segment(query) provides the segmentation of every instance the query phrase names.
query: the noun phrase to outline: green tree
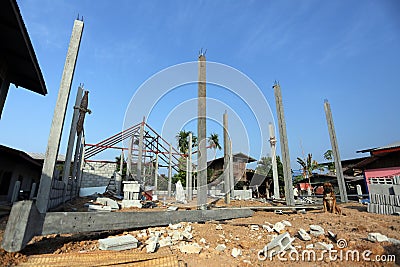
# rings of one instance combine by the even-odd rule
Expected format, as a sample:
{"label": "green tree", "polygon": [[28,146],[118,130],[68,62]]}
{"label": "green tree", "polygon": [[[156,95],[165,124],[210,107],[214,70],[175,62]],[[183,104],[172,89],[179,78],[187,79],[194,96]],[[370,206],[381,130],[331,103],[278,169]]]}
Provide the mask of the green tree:
{"label": "green tree", "polygon": [[333,157],[333,151],[330,149],[328,149],[323,155],[325,160],[330,161],[327,165],[328,171],[331,173],[336,173],[335,164],[334,166]]}
{"label": "green tree", "polygon": [[300,165],[301,166],[304,178],[308,178],[308,181],[311,186],[311,179],[314,170],[320,169],[318,164],[317,161],[313,160],[312,158],[312,154],[310,153],[306,156],[308,157],[304,160],[298,157],[297,160],[297,161]]}
{"label": "green tree", "polygon": [[208,138],[208,142],[210,146],[210,147],[214,149],[214,160],[216,157],[216,149],[221,150],[222,148],[219,142],[219,138],[218,134],[214,133],[213,134],[212,132]]}
{"label": "green tree", "polygon": [[189,134],[192,133],[192,147],[195,147],[197,144],[197,137],[190,131],[181,130],[176,136],[176,138],[178,145],[179,150],[182,154],[186,154],[188,153],[189,143]]}

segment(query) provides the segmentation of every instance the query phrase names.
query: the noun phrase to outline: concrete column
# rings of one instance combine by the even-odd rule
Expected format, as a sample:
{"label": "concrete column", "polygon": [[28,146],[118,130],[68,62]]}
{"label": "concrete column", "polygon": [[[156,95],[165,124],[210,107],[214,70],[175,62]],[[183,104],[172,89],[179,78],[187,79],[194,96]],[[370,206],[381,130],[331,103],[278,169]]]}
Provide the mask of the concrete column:
{"label": "concrete column", "polygon": [[286,126],[284,114],[280,85],[276,83],[273,87],[275,95],[276,104],[278,121],[280,138],[281,149],[283,169],[284,173],[285,189],[285,195],[286,205],[291,206],[295,205],[294,199],[292,178],[289,152],[287,135],[286,130]]}
{"label": "concrete column", "polygon": [[230,194],[233,199],[235,196],[235,192],[234,188],[235,184],[234,174],[233,167],[233,157],[232,146],[232,142],[230,138],[229,141],[229,176]]}
{"label": "concrete column", "polygon": [[77,176],[76,174],[77,184],[79,185],[79,189],[81,184],[82,171],[85,163],[84,159],[85,155],[85,148],[84,144],[85,142],[85,138],[83,135],[82,140],[82,142],[79,149],[79,159],[78,166],[79,166],[77,170]]}
{"label": "concrete column", "polygon": [[169,148],[169,158],[168,175],[168,197],[171,197],[172,180],[172,145],[170,145]]}
{"label": "concrete column", "polygon": [[324,100],[324,106],[328,128],[329,133],[330,137],[333,154],[335,162],[336,173],[338,181],[339,188],[341,200],[341,202],[346,203],[348,202],[347,192],[343,174],[343,170],[342,168],[340,155],[337,141],[332,115],[330,107],[328,100]]}
{"label": "concrete column", "polygon": [[140,127],[139,137],[138,148],[138,152],[137,169],[137,173],[136,177],[138,182],[141,183],[143,183],[144,182],[142,178],[142,170],[143,152],[143,145],[144,127],[144,121],[143,121]]}
{"label": "concrete column", "polygon": [[73,149],[75,142],[76,129],[79,116],[79,111],[78,107],[79,107],[81,102],[83,91],[82,87],[80,86],[79,85],[77,92],[76,98],[73,115],[73,118],[72,118],[70,130],[66,156],[63,173],[63,181],[67,186],[68,182],[70,171]]}
{"label": "concrete column", "polygon": [[119,173],[117,173],[115,177],[116,177],[116,193],[118,196],[121,195],[122,181],[123,174],[124,158],[124,153],[123,149],[121,149],[120,164],[120,169]]}
{"label": "concrete column", "polygon": [[130,138],[128,150],[127,163],[127,177],[129,180],[132,176],[132,152],[134,141],[134,136],[133,134],[131,138]]}
{"label": "concrete column", "polygon": [[226,204],[230,204],[230,197],[231,199],[230,190],[230,183],[229,156],[229,145],[228,124],[228,115],[226,111],[223,115],[223,132],[224,152],[224,174],[223,172],[224,178],[224,184],[225,202]]}
{"label": "concrete column", "polygon": [[77,171],[79,167],[79,162],[80,150],[82,137],[83,133],[81,132],[78,136],[77,141],[75,147],[74,162],[73,164],[72,177],[75,178],[77,177]]}
{"label": "concrete column", "polygon": [[17,201],[18,201],[18,199],[21,183],[20,181],[16,181],[14,187],[12,196],[11,201],[11,203],[13,203]]}
{"label": "concrete column", "polygon": [[280,197],[279,190],[279,183],[277,166],[276,157],[276,140],[274,128],[272,123],[269,123],[269,129],[271,150],[272,172],[273,171],[274,194],[274,198],[277,199],[281,198]]}
{"label": "concrete column", "polygon": [[67,105],[76,64],[84,24],[83,21],[75,20],[67,55],[62,77],[56,105],[54,112],[53,119],[50,131],[44,164],[41,177],[37,200],[37,207],[40,213],[46,213],[48,205],[52,179],[57,158],[60,143]]}
{"label": "concrete column", "polygon": [[197,203],[198,209],[204,210],[207,209],[207,162],[206,139],[206,59],[204,54],[200,54],[198,61],[198,149],[198,171],[197,176],[198,180],[197,185],[198,190],[197,193]]}
{"label": "concrete column", "polygon": [[0,87],[0,118],[1,118],[3,107],[4,109],[5,102],[8,94],[10,83],[5,77],[4,79],[0,79],[1,82]]}
{"label": "concrete column", "polygon": [[186,182],[185,180],[186,184],[186,191],[185,189],[186,193],[185,191],[186,195],[186,198],[188,198],[189,192],[189,160],[187,155],[186,160]]}
{"label": "concrete column", "polygon": [[33,183],[31,187],[30,196],[29,195],[29,200],[32,200],[34,198],[36,190],[37,184],[35,183]]}
{"label": "concrete column", "polygon": [[155,185],[154,194],[157,194],[158,188],[158,153],[156,153],[155,162],[155,168],[154,173]]}
{"label": "concrete column", "polygon": [[191,131],[189,134],[189,145],[188,168],[188,186],[187,184],[188,190],[188,199],[190,202],[193,198],[193,192],[192,167],[192,145],[193,139]]}

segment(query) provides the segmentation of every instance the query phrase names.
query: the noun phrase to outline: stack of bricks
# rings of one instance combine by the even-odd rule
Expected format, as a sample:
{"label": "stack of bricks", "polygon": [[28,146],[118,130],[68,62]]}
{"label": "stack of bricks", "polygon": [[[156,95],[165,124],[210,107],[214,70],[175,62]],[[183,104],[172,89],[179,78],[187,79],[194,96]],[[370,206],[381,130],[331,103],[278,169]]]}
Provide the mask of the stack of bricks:
{"label": "stack of bricks", "polygon": [[370,202],[368,205],[368,212],[382,214],[400,214],[400,175],[395,176],[380,178],[370,178],[368,186],[369,190]]}
{"label": "stack of bricks", "polygon": [[81,188],[95,187],[108,186],[111,176],[113,176],[116,169],[116,162],[86,162],[82,171]]}

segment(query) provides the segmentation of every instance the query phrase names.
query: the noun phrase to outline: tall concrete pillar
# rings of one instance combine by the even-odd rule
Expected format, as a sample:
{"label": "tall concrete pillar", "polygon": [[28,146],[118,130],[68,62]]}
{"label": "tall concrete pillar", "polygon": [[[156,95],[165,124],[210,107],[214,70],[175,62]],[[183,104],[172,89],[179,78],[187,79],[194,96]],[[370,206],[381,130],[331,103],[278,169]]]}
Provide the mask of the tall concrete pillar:
{"label": "tall concrete pillar", "polygon": [[284,173],[285,191],[285,195],[286,205],[290,206],[294,206],[295,204],[294,200],[293,187],[292,177],[289,152],[287,135],[286,130],[286,126],[284,114],[284,111],[280,86],[279,84],[275,83],[273,87],[275,95],[276,104],[278,121],[279,129],[282,159],[283,169]]}
{"label": "tall concrete pillar", "polygon": [[189,192],[189,159],[187,155],[186,160],[186,182],[185,180],[186,184],[186,198],[188,198]]}
{"label": "tall concrete pillar", "polygon": [[155,168],[154,173],[155,185],[154,194],[157,194],[158,190],[158,165],[159,167],[158,162],[158,153],[156,153],[155,162]]}
{"label": "tall concrete pillar", "polygon": [[[141,123],[139,135],[138,149],[138,153],[137,170],[137,175],[136,175],[138,183],[144,183],[144,180],[142,178],[142,170],[143,152],[143,147],[144,141],[143,143],[144,131],[144,121]],[[144,187],[144,184],[143,185]]]}
{"label": "tall concrete pillar", "polygon": [[198,61],[198,149],[198,170],[197,177],[198,181],[197,186],[197,203],[198,209],[204,210],[207,209],[207,162],[206,139],[206,59],[204,54],[200,54]]}
{"label": "tall concrete pillar", "polygon": [[337,141],[336,136],[333,120],[330,105],[327,99],[324,102],[324,106],[329,133],[331,142],[332,150],[335,162],[336,173],[338,181],[339,188],[341,200],[341,202],[347,203],[348,201],[347,192],[343,174],[343,170],[342,168],[340,155]]}
{"label": "tall concrete pillar", "polygon": [[234,170],[233,165],[233,159],[232,142],[230,138],[229,141],[229,176],[230,194],[233,199],[235,196],[235,192],[234,188],[235,184]]}
{"label": "tall concrete pillar", "polygon": [[121,195],[122,181],[123,174],[124,158],[124,153],[123,149],[121,149],[120,162],[120,170],[118,174],[117,172],[115,177],[116,181],[116,193],[118,196]]}
{"label": "tall concrete pillar", "polygon": [[71,123],[71,124],[68,143],[67,147],[67,151],[65,161],[63,172],[63,180],[66,187],[67,189],[67,186],[69,178],[71,163],[72,155],[75,142],[75,139],[77,124],[79,116],[79,108],[81,101],[83,92],[83,88],[79,85],[77,92],[74,108],[73,117]]}
{"label": "tall concrete pillar", "polygon": [[79,162],[80,150],[83,133],[82,132],[78,135],[75,147],[74,162],[73,164],[72,177],[75,178],[77,177],[77,171],[79,167]]}
{"label": "tall concrete pillar", "polygon": [[224,178],[224,186],[225,202],[226,204],[230,204],[230,197],[231,199],[230,191],[231,185],[230,187],[230,182],[229,155],[229,145],[228,124],[228,115],[226,111],[223,115],[223,132],[224,152],[224,174],[223,172]]}
{"label": "tall concrete pillar", "polygon": [[189,134],[189,146],[188,165],[188,199],[190,202],[193,198],[193,188],[192,163],[192,153],[193,139],[191,131]]}
{"label": "tall concrete pillar", "polygon": [[85,163],[84,159],[85,155],[85,148],[84,144],[85,142],[85,138],[86,137],[82,136],[82,141],[80,145],[79,154],[80,154],[79,159],[77,173],[76,180],[77,178],[77,184],[79,185],[78,190],[79,190],[81,184],[82,174],[83,168]]}
{"label": "tall concrete pillar", "polygon": [[32,200],[34,198],[36,190],[37,185],[36,183],[32,183],[31,189],[30,193],[29,200]]}
{"label": "tall concrete pillar", "polygon": [[[8,94],[10,83],[5,76],[2,80],[0,76],[0,118],[1,118],[3,107],[4,109],[5,102]],[[6,74],[5,75],[6,77]]]}
{"label": "tall concrete pillar", "polygon": [[71,86],[75,69],[82,34],[84,25],[83,21],[75,20],[68,50],[64,68],[57,100],[47,145],[46,156],[44,162],[36,204],[40,213],[46,213],[48,205],[52,179],[59,149],[60,141],[65,117],[66,109],[70,93]]}
{"label": "tall concrete pillar", "polygon": [[129,141],[128,153],[127,160],[127,178],[129,179],[133,176],[132,173],[132,153],[134,141],[134,135],[132,135]]}
{"label": "tall concrete pillar", "polygon": [[273,173],[274,193],[274,197],[275,199],[279,199],[280,198],[279,189],[279,183],[277,166],[276,157],[276,140],[274,128],[272,123],[269,123],[269,129],[271,150],[271,154],[272,168]]}
{"label": "tall concrete pillar", "polygon": [[171,197],[172,181],[172,145],[170,145],[169,148],[169,156],[168,173],[168,197]]}

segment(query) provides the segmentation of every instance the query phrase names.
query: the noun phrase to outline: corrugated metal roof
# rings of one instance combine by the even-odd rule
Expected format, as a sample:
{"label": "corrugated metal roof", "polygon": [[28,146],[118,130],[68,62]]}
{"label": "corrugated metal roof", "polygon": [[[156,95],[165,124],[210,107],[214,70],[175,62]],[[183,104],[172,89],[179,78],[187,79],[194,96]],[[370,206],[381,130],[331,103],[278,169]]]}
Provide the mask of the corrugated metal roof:
{"label": "corrugated metal roof", "polygon": [[[45,153],[28,152],[26,153],[31,157],[36,160],[44,160],[45,156]],[[59,154],[57,158],[57,161],[65,161],[65,155]]]}
{"label": "corrugated metal roof", "polygon": [[400,147],[400,141],[395,141],[397,142],[394,142],[390,144],[380,147],[378,147],[367,149],[357,151],[357,153],[363,153],[368,152],[381,150],[395,148]]}

